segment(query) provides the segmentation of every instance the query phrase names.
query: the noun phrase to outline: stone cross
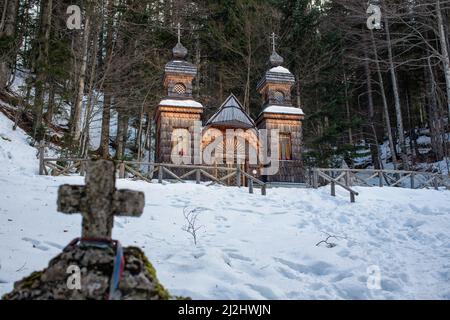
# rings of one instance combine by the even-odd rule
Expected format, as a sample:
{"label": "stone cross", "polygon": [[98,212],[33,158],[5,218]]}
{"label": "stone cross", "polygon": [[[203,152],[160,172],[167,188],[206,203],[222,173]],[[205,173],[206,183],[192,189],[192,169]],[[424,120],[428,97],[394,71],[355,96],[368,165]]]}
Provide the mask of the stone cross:
{"label": "stone cross", "polygon": [[115,187],[115,169],[114,162],[105,160],[89,161],[85,181],[85,186],[79,185],[63,185],[59,187],[57,205],[58,211],[68,214],[81,213],[83,217],[82,222],[82,238],[94,238],[110,240],[114,221],[114,215],[119,216],[133,216],[137,217],[142,214],[145,202],[144,193],[125,189],[119,191]]}

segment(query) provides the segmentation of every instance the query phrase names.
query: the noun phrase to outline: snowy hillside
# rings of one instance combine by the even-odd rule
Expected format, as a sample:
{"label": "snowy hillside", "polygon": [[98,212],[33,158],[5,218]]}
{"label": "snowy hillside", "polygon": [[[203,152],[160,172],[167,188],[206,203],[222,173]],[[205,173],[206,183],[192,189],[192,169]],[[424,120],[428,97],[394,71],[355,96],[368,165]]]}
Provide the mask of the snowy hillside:
{"label": "snowy hillside", "polygon": [[[336,198],[329,197],[329,188],[313,189],[269,189],[266,197],[256,194],[251,195],[244,189],[188,184],[156,184],[119,180],[118,187],[145,191],[146,205],[142,218],[115,218],[113,237],[126,245],[141,246],[156,267],[160,280],[173,294],[210,299],[442,299],[450,299],[450,191],[414,190],[392,188],[355,188],[360,194],[355,205],[348,202],[348,194],[338,189]],[[0,295],[12,289],[13,282],[45,266],[71,240],[80,235],[81,215],[63,215],[56,211],[57,186],[64,183],[82,184],[83,177],[57,177],[37,176],[36,151],[28,145],[23,131],[11,131],[11,122],[0,114]],[[198,243],[195,247],[189,234],[182,230],[185,223],[183,212],[184,207],[200,209]],[[381,290],[367,289],[368,270],[375,265],[381,270]],[[327,238],[326,233],[336,236],[327,242],[335,244],[332,248],[317,243]]]}

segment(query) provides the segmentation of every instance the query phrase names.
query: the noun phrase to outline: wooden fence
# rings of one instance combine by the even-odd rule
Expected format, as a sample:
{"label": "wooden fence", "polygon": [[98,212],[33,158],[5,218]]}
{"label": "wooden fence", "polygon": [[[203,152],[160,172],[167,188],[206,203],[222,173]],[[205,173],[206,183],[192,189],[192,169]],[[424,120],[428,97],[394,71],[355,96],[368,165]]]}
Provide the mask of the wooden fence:
{"label": "wooden fence", "polygon": [[[115,161],[119,178],[131,177],[138,180],[142,180],[151,183],[155,176],[159,184],[164,182],[162,181],[184,183],[188,181],[196,181],[197,185],[204,181],[210,181],[208,185],[217,184],[227,186],[248,187],[249,193],[254,193],[255,187],[260,187],[262,196],[267,194],[267,187],[266,183],[242,170],[239,166],[235,167],[191,165],[180,165],[174,164],[128,161]],[[84,175],[86,168],[87,159],[77,158],[47,158],[40,154],[39,161],[39,174],[56,176],[74,174],[79,174]],[[142,170],[143,167],[148,170]]]}
{"label": "wooden fence", "polygon": [[[364,169],[334,168],[314,168],[309,170],[306,179],[306,186],[314,188],[330,184],[332,197],[336,195],[336,185],[349,192],[351,202],[355,202],[358,192],[351,188],[354,186],[382,187],[386,186],[416,189],[431,188],[438,189],[444,187],[450,191],[450,177],[435,173],[412,171]],[[159,184],[164,181],[185,183],[187,181],[194,181],[198,184],[209,180],[209,185],[216,184],[227,186],[247,186],[250,193],[254,193],[254,188],[259,187],[262,195],[266,195],[267,189],[267,183],[242,170],[239,166],[233,167],[218,166],[184,165],[129,161],[115,161],[117,167],[119,178],[129,177],[151,183],[155,178]],[[57,176],[61,175],[78,174],[84,175],[86,169],[87,159],[79,158],[45,158],[43,148],[40,148],[39,157],[39,174]]]}
{"label": "wooden fence", "polygon": [[349,192],[351,202],[355,202],[355,197],[359,194],[350,187],[354,186],[364,186],[371,187],[375,186],[382,187],[386,186],[416,189],[431,188],[438,189],[443,187],[450,191],[450,178],[444,175],[435,173],[413,171],[391,170],[361,169],[337,168],[315,168],[310,170],[308,181],[313,188],[317,188],[322,185],[330,184],[331,188],[331,195],[335,197],[335,190],[336,184]]}

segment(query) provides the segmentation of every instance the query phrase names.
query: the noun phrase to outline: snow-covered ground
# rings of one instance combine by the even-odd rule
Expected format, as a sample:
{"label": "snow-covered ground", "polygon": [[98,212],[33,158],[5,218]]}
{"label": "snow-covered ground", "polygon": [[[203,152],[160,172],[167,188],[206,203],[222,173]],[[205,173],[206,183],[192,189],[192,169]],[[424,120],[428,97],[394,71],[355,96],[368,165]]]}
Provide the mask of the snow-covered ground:
{"label": "snow-covered ground", "polygon": [[[430,163],[424,162],[414,163],[412,170],[438,173],[446,175],[449,174],[450,158],[444,158],[442,160]],[[370,152],[370,150],[363,141],[360,144],[361,149],[357,151],[358,156],[353,159],[354,165],[361,168],[373,168],[372,159]],[[431,140],[428,129],[422,129],[420,134],[417,140],[419,153],[423,155],[431,151]],[[389,170],[394,170],[394,166],[391,159],[391,154],[388,141],[387,140],[379,146],[381,154],[381,159],[383,163],[383,168]],[[409,151],[409,138],[406,138],[406,143]],[[446,139],[450,142],[450,134],[446,134]]]}
{"label": "snow-covered ground", "polygon": [[[212,299],[450,299],[450,191],[416,190],[392,188],[356,188],[360,193],[355,204],[350,203],[346,192],[337,189],[337,198],[330,197],[328,187],[317,190],[286,188],[269,189],[266,198],[257,193],[251,195],[244,189],[188,184],[152,184],[119,179],[118,187],[145,191],[146,205],[143,216],[139,218],[116,218],[113,236],[124,244],[141,247],[156,267],[160,279],[172,294]],[[36,270],[46,267],[49,260],[60,252],[63,247],[80,234],[81,215],[65,215],[56,211],[57,187],[64,183],[83,184],[82,177],[60,177],[38,176],[36,153],[26,142],[26,136],[21,130],[11,131],[11,122],[0,114],[0,295],[11,290],[14,282]],[[195,247],[189,234],[182,230],[185,224],[182,210],[186,208],[203,208],[199,216],[198,243]],[[381,276],[381,289],[368,289],[369,270],[378,269]],[[328,236],[324,233],[337,236],[328,240],[336,246],[315,245]]]}

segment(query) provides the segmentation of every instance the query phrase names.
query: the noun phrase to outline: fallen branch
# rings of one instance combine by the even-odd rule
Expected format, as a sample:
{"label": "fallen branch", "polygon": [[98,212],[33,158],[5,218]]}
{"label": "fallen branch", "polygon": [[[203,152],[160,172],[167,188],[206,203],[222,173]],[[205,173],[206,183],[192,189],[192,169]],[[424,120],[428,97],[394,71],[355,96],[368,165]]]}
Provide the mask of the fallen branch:
{"label": "fallen branch", "polygon": [[328,248],[332,248],[336,246],[337,246],[337,244],[332,242],[328,242],[329,239],[334,238],[337,240],[340,239],[346,239],[345,237],[335,236],[336,235],[331,235],[325,232],[322,232],[327,235],[327,238],[324,240],[319,241],[316,245],[316,246],[320,246],[320,244],[325,243],[326,247]]}

